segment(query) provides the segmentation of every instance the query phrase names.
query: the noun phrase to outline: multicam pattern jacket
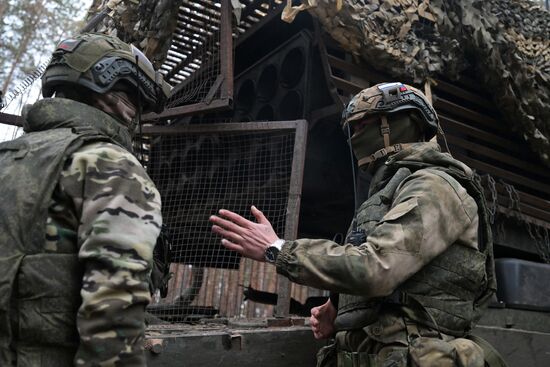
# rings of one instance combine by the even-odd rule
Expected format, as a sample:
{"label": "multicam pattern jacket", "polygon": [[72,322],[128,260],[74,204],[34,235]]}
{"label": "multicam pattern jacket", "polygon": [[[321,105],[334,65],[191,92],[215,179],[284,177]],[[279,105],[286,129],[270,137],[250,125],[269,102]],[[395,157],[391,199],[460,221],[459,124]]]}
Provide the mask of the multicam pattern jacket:
{"label": "multicam pattern jacket", "polygon": [[[56,139],[70,142],[64,152],[56,182],[51,186],[53,191],[46,199],[44,218],[38,218],[38,224],[43,220],[41,249],[23,249],[18,274],[18,278],[38,279],[42,287],[27,286],[26,295],[12,293],[11,298],[44,298],[26,315],[24,306],[19,312],[19,325],[11,325],[22,330],[11,345],[21,345],[11,359],[21,365],[59,366],[70,365],[85,366],[146,366],[142,344],[144,336],[144,309],[150,300],[148,281],[151,269],[153,248],[161,226],[160,195],[138,160],[129,152],[130,138],[126,130],[107,114],[83,104],[63,99],[52,99],[38,102],[28,112],[25,139],[56,144]],[[25,264],[37,257],[32,268],[38,275],[30,275]],[[43,174],[39,167],[33,167],[35,176]]]}

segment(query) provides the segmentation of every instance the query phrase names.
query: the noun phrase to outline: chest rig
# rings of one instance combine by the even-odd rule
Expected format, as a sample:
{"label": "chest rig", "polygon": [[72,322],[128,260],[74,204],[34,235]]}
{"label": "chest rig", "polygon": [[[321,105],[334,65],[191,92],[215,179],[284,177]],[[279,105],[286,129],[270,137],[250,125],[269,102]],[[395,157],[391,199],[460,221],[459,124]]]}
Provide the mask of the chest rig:
{"label": "chest rig", "polygon": [[391,208],[392,200],[401,183],[419,168],[427,168],[433,173],[458,181],[477,202],[480,222],[479,233],[479,241],[480,251],[467,247],[453,244],[449,248],[402,284],[388,297],[374,299],[355,295],[340,294],[339,300],[338,315],[335,321],[335,326],[338,331],[357,329],[370,325],[388,308],[401,310],[402,315],[415,322],[451,335],[460,336],[466,335],[480,315],[480,309],[488,302],[496,287],[494,276],[492,252],[492,240],[481,186],[471,178],[456,170],[437,167],[418,167],[413,165],[400,167],[380,190],[371,195],[359,208],[357,216],[357,227],[364,232],[365,240]]}

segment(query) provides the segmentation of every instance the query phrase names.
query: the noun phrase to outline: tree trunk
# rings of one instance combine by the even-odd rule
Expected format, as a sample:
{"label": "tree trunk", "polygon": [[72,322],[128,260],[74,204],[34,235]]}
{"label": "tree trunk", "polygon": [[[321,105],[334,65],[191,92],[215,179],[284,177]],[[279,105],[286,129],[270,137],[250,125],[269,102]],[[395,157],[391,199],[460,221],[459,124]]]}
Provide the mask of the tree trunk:
{"label": "tree trunk", "polygon": [[22,57],[27,51],[29,43],[33,36],[32,31],[28,31],[24,33],[22,40],[18,49],[14,57],[10,66],[9,71],[5,79],[2,87],[2,91],[4,95],[6,95],[14,74],[15,70],[20,62]]}
{"label": "tree trunk", "polygon": [[4,19],[4,16],[8,8],[8,4],[6,0],[5,2],[0,3],[0,19]]}
{"label": "tree trunk", "polygon": [[23,55],[27,53],[29,45],[36,33],[39,16],[43,11],[44,9],[42,0],[40,0],[34,5],[29,4],[27,10],[28,17],[25,20],[24,26],[22,28],[24,32],[16,53],[9,68],[9,71],[4,81],[2,88],[3,95],[6,95],[16,69],[21,61]]}

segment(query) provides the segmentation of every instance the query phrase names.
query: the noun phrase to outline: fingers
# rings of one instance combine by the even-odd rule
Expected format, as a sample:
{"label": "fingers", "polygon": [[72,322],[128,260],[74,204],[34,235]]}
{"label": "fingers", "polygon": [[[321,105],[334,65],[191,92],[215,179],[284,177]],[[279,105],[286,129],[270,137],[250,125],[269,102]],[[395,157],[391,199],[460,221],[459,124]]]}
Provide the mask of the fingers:
{"label": "fingers", "polygon": [[230,250],[232,250],[242,254],[243,250],[243,247],[226,239],[222,239],[221,242],[223,246]]}
{"label": "fingers", "polygon": [[240,226],[236,224],[231,221],[225,219],[214,215],[213,215],[209,218],[210,222],[211,222],[218,226],[230,231],[234,232],[239,233],[243,231],[243,227]]}
{"label": "fingers", "polygon": [[261,211],[254,206],[252,206],[251,209],[252,214],[253,214],[256,219],[258,223],[271,225],[269,221]]}
{"label": "fingers", "polygon": [[315,307],[311,309],[311,315],[316,318],[318,318],[320,313],[320,307]]}
{"label": "fingers", "polygon": [[233,212],[225,209],[221,209],[219,212],[220,215],[228,219],[232,222],[242,227],[248,228],[253,227],[254,223],[241,216],[240,215]]}
{"label": "fingers", "polygon": [[317,328],[319,325],[319,321],[316,317],[312,316],[310,318],[310,325],[315,328]]}
{"label": "fingers", "polygon": [[242,243],[243,241],[243,237],[237,233],[230,231],[227,230],[217,225],[213,225],[212,227],[212,231],[222,237],[232,241],[236,243]]}
{"label": "fingers", "polygon": [[320,329],[319,328],[319,320],[318,320],[313,316],[311,316],[310,319],[310,325],[315,338],[318,339],[322,338],[321,337]]}

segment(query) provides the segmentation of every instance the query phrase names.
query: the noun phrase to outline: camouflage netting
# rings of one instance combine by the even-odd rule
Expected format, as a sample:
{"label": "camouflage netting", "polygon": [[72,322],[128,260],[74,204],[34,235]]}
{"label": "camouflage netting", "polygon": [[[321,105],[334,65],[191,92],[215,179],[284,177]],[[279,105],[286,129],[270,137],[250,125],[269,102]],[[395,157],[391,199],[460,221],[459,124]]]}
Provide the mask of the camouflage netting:
{"label": "camouflage netting", "polygon": [[117,36],[126,42],[132,43],[142,50],[157,68],[164,62],[171,42],[173,33],[177,26],[177,16],[179,8],[184,0],[94,0],[90,9],[88,20],[92,19],[96,15],[105,10],[109,11],[109,16],[104,18],[94,31]]}
{"label": "camouflage netting", "polygon": [[457,79],[462,70],[473,66],[483,84],[482,88],[490,93],[510,125],[527,141],[545,164],[550,165],[550,12],[525,0],[374,0],[370,1],[344,0],[340,10],[334,0],[304,1],[304,3],[318,3],[308,11],[319,19],[326,31],[346,49],[368,61],[372,65],[397,77],[410,78],[417,82],[443,75],[448,78]]}
{"label": "camouflage netting", "polygon": [[[526,0],[301,0],[305,5],[317,5],[308,9],[312,15],[318,18],[324,29],[348,51],[365,59],[369,64],[398,78],[409,79],[420,82],[443,75],[447,78],[457,79],[462,71],[472,67],[479,74],[480,87],[490,93],[510,125],[527,141],[545,164],[550,165],[550,13]],[[109,5],[112,17],[105,19],[98,30],[116,34],[123,39],[140,46],[158,67],[165,59],[176,23],[178,7],[187,0],[168,1],[138,0],[95,0],[91,11],[92,15]]]}

